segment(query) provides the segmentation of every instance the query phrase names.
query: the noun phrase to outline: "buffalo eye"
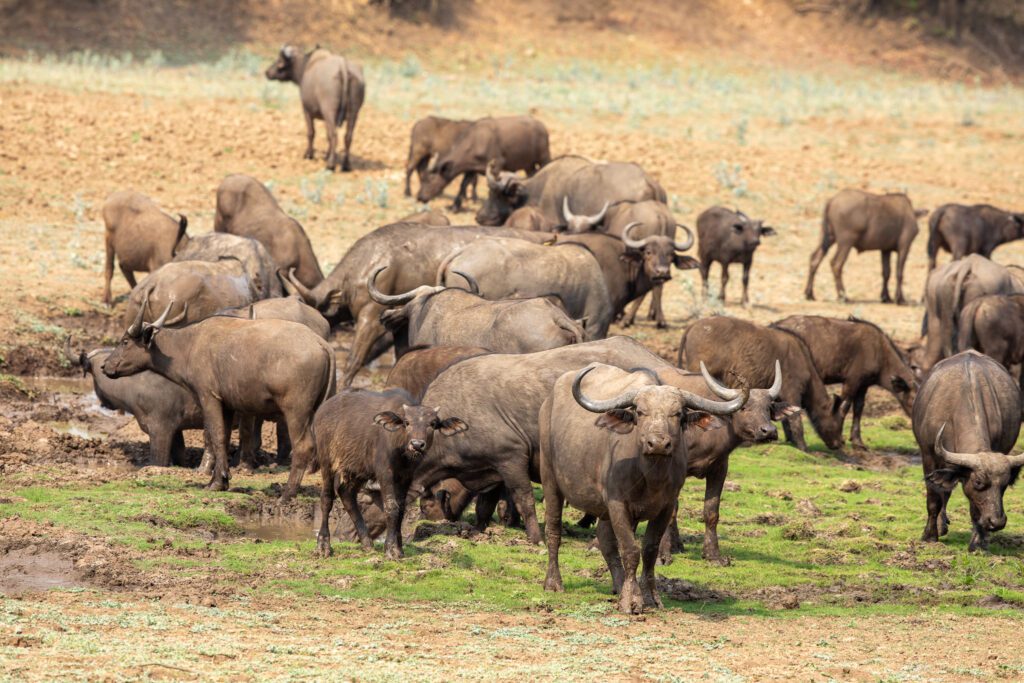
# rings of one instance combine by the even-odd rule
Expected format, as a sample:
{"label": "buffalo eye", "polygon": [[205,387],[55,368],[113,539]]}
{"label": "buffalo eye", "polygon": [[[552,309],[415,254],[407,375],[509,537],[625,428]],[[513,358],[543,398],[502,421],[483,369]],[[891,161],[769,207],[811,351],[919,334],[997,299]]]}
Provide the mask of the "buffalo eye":
{"label": "buffalo eye", "polygon": [[744,225],[742,224],[735,224],[731,227],[733,227],[733,231],[738,234],[742,233],[744,229]]}

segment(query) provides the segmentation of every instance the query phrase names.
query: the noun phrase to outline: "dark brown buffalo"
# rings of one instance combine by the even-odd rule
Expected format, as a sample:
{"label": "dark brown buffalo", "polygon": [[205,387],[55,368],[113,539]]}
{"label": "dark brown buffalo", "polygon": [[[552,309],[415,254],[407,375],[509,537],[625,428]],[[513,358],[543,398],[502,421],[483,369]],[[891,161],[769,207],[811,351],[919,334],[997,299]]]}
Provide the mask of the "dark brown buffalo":
{"label": "dark brown buffalo", "polygon": [[842,412],[844,417],[852,405],[851,444],[857,448],[865,448],[861,435],[861,419],[869,386],[879,386],[888,391],[897,399],[905,412],[910,416],[916,392],[917,382],[914,370],[903,353],[886,333],[875,324],[852,317],[846,320],[817,316],[794,315],[778,321],[771,326],[795,333],[806,344],[818,373],[826,384],[842,383]]}
{"label": "dark brown buffalo", "polygon": [[304,155],[305,159],[314,159],[314,120],[324,120],[328,144],[324,158],[327,169],[333,171],[338,167],[337,148],[337,129],[345,121],[344,153],[341,163],[342,172],[351,170],[350,151],[354,131],[365,94],[365,80],[361,65],[344,57],[334,54],[318,47],[304,55],[299,47],[284,45],[276,60],[265,72],[267,80],[290,81],[299,85],[307,132],[307,148]]}
{"label": "dark brown buffalo", "polygon": [[214,230],[255,239],[264,245],[279,268],[287,272],[294,269],[296,278],[306,287],[316,287],[324,278],[308,237],[301,225],[282,210],[268,189],[256,179],[245,175],[236,174],[227,176],[218,187]]}
{"label": "dark brown buffalo", "polygon": [[231,257],[214,262],[198,261],[171,261],[145,278],[131,291],[124,316],[124,323],[126,327],[141,314],[144,322],[152,322],[164,308],[173,307],[175,324],[189,324],[204,319],[225,308],[247,305],[257,300],[256,287],[247,275],[241,262]]}
{"label": "dark brown buffalo", "polygon": [[921,387],[913,411],[913,431],[920,448],[926,484],[928,520],[921,540],[934,543],[948,532],[947,502],[952,491],[959,482],[970,504],[973,532],[969,546],[970,551],[987,548],[989,533],[1003,529],[1007,521],[1002,501],[1006,488],[1014,483],[1024,463],[1024,455],[1007,456],[1017,440],[1021,423],[1021,394],[1017,384],[1004,368],[992,359],[970,350],[941,361],[934,367]]}
{"label": "dark brown buffalo", "polygon": [[414,212],[395,222],[402,223],[416,223],[429,226],[440,227],[451,226],[450,220],[444,212],[439,210],[426,208],[426,209]]}
{"label": "dark brown buffalo", "polygon": [[904,267],[911,246],[918,232],[917,220],[928,214],[927,210],[915,210],[906,194],[873,194],[853,189],[845,189],[827,201],[823,215],[821,244],[812,255],[805,296],[809,301],[814,299],[813,284],[816,271],[832,244],[838,245],[831,262],[838,297],[841,302],[847,301],[842,279],[842,270],[851,248],[859,252],[876,250],[881,252],[883,284],[881,298],[882,303],[891,303],[888,286],[892,253],[897,251],[896,301],[899,305],[907,303],[902,291]]}
{"label": "dark brown buffalo", "polygon": [[322,521],[317,541],[317,550],[323,556],[331,555],[329,520],[335,497],[339,495],[365,549],[372,549],[372,541],[357,501],[357,494],[367,481],[374,480],[379,484],[387,517],[386,556],[394,560],[403,557],[401,527],[409,485],[415,468],[431,445],[435,430],[449,437],[467,429],[467,424],[456,417],[441,418],[437,410],[418,404],[409,393],[401,389],[389,389],[381,393],[355,389],[345,389],[326,401],[317,411],[313,424],[318,462],[322,477],[321,501]]}
{"label": "dark brown buffalo", "polygon": [[[412,174],[416,171],[421,187],[427,175],[429,163],[452,148],[457,139],[473,125],[473,120],[454,120],[436,116],[428,116],[417,121],[411,129],[409,154],[406,167],[404,196],[411,196],[410,182]],[[467,188],[472,188],[472,199],[477,200],[477,174],[471,171],[465,174],[458,194],[459,198],[465,199]]]}
{"label": "dark brown buffalo", "polygon": [[174,252],[174,261],[202,261],[215,262],[230,258],[240,261],[244,270],[255,287],[255,295],[258,300],[282,296],[282,286],[277,271],[277,266],[267,250],[262,244],[254,239],[230,234],[213,232],[183,239],[178,244]]}
{"label": "dark brown buffalo", "polygon": [[969,254],[979,254],[989,259],[995,248],[1005,243],[1024,238],[1024,213],[1014,213],[983,204],[969,206],[957,204],[945,204],[936,209],[929,218],[928,265],[929,272],[935,268],[937,255],[941,249],[952,253],[952,260],[958,260]]}
{"label": "dark brown buffalo", "polygon": [[994,359],[1008,369],[1024,362],[1024,294],[1011,294],[1009,295],[991,295],[978,298],[963,308],[960,318],[959,336],[957,348],[961,350],[975,349]]}
{"label": "dark brown buffalo", "polygon": [[475,218],[480,225],[501,225],[516,209],[526,206],[536,206],[548,220],[558,224],[573,223],[572,231],[578,232],[593,229],[604,220],[606,208],[621,201],[667,201],[664,189],[637,164],[620,162],[598,162],[579,156],[563,156],[552,161],[532,177],[524,179],[513,173],[497,173],[485,168],[490,193]]}
{"label": "dark brown buffalo", "polygon": [[395,340],[396,356],[400,357],[412,346],[480,346],[499,353],[526,353],[545,350],[583,341],[585,333],[581,325],[567,315],[563,308],[542,297],[489,300],[479,296],[476,283],[470,275],[459,274],[463,279],[469,278],[472,292],[457,288],[422,286],[403,294],[385,295],[374,287],[374,280],[386,267],[379,267],[368,283],[369,292],[375,302],[390,309],[382,313],[382,321]]}
{"label": "dark brown buffalo", "polygon": [[518,239],[496,237],[473,241],[452,254],[439,269],[438,284],[472,286],[465,278],[470,277],[478,283],[480,296],[492,300],[557,296],[571,317],[584,320],[586,339],[591,340],[606,337],[613,313],[601,266],[588,248],[574,242],[549,246]]}
{"label": "dark brown buffalo", "polygon": [[152,272],[173,259],[175,246],[185,235],[187,220],[183,215],[177,220],[162,212],[152,200],[140,193],[129,191],[117,191],[108,196],[102,208],[105,231],[104,303],[109,307],[112,303],[111,288],[115,256],[126,280],[133,289],[137,285],[133,272]]}
{"label": "dark brown buffalo", "polygon": [[972,254],[937,268],[929,274],[926,285],[925,296],[926,311],[922,324],[922,335],[927,337],[921,361],[922,369],[926,371],[942,358],[953,355],[958,349],[956,345],[959,334],[959,320],[962,309],[972,301],[986,295],[1024,293],[1024,273],[1018,269],[1005,267],[977,254]]}
{"label": "dark brown buffalo", "polygon": [[370,299],[367,287],[369,276],[382,265],[393,265],[378,280],[378,288],[385,292],[407,291],[420,285],[436,285],[438,270],[445,258],[464,245],[485,236],[509,236],[539,242],[552,240],[553,236],[543,233],[474,226],[456,226],[425,229],[421,224],[400,223],[380,227],[357,240],[321,284],[310,291],[292,277],[288,285],[310,305],[315,307],[333,324],[355,321],[355,337],[345,366],[343,385],[349,385],[361,367],[385,350],[391,343],[381,343],[387,335],[379,317],[384,308]]}
{"label": "dark brown buffalo", "polygon": [[215,490],[227,490],[229,481],[227,449],[234,414],[262,417],[284,417],[292,444],[293,454],[288,482],[282,498],[287,501],[296,493],[306,466],[312,461],[314,448],[311,426],[314,412],[335,390],[335,359],[333,350],[327,343],[303,325],[282,320],[248,320],[216,316],[179,329],[163,328],[170,310],[170,304],[154,323],[144,323],[141,314],[129,326],[116,349],[103,364],[103,373],[112,378],[128,376],[147,370],[154,371],[189,389],[197,398],[203,413],[205,447],[213,453],[214,471],[209,487]]}
{"label": "dark brown buffalo", "polygon": [[[421,202],[427,202],[441,194],[446,186],[457,176],[469,173],[484,173],[490,164],[504,171],[524,171],[531,176],[551,161],[547,129],[543,123],[531,116],[511,116],[495,118],[489,117],[474,121],[470,127],[459,136],[449,149],[435,158],[430,165],[428,175],[422,180],[416,199]],[[451,208],[456,211],[461,210],[461,197],[457,196]]]}
{"label": "dark brown buffalo", "polygon": [[[723,427],[714,414],[728,415],[742,407],[745,396],[726,402],[710,400],[672,386],[663,385],[647,370],[632,372],[596,363],[581,370],[564,373],[556,382],[539,410],[539,463],[544,492],[548,565],[544,590],[563,591],[558,558],[562,529],[562,511],[566,503],[600,519],[597,530],[600,547],[612,578],[613,593],[620,594],[619,609],[625,613],[640,613],[644,607],[662,607],[655,585],[654,569],[661,540],[670,522],[687,470],[686,430]],[[643,570],[640,584],[635,578],[642,554],[634,539],[634,529],[641,520],[649,520],[642,550]],[[590,375],[586,389],[581,380]]]}
{"label": "dark brown buffalo", "polygon": [[705,301],[708,297],[708,280],[711,263],[718,262],[721,266],[721,286],[718,298],[724,303],[726,299],[726,289],[729,278],[728,268],[732,262],[742,263],[743,268],[742,282],[743,286],[742,304],[746,306],[749,302],[748,290],[750,272],[754,253],[760,244],[762,237],[775,235],[775,230],[768,226],[763,225],[763,220],[755,220],[738,210],[732,210],[719,206],[714,206],[701,213],[697,220],[698,250],[702,283],[702,295]]}
{"label": "dark brown buffalo", "polygon": [[[728,381],[734,378],[752,388],[767,388],[774,382],[773,369],[776,359],[781,362],[784,381],[779,397],[787,403],[802,407],[827,448],[839,449],[843,445],[841,399],[830,395],[806,345],[798,336],[786,330],[760,326],[750,322],[723,316],[715,316],[695,322],[683,333],[678,360],[680,366],[695,372],[703,360],[711,373]],[[801,450],[807,450],[801,417],[796,414],[783,422],[786,437]]]}

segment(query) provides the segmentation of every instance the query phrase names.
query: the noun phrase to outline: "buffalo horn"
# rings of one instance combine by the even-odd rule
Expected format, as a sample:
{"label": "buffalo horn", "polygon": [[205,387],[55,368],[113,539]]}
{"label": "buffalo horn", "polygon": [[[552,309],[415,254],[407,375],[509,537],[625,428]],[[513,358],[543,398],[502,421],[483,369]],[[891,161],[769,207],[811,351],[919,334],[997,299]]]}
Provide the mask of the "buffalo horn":
{"label": "buffalo horn", "polygon": [[687,226],[681,225],[677,225],[677,227],[683,229],[687,234],[687,242],[682,242],[674,241],[673,244],[675,250],[680,252],[688,250],[693,246],[695,239],[692,231]]}
{"label": "buffalo horn", "polygon": [[640,222],[631,222],[624,228],[622,235],[622,242],[628,247],[634,249],[643,249],[647,243],[647,237],[643,240],[635,240],[630,237],[630,234],[633,228],[642,225]]}
{"label": "buffalo horn", "polygon": [[287,279],[294,289],[306,304],[319,309],[320,307],[320,302],[314,293],[303,285],[295,276],[295,267],[288,270]]}
{"label": "buffalo horn", "polygon": [[475,295],[480,295],[480,289],[477,280],[472,276],[464,272],[453,270],[452,272],[462,277],[468,283],[470,292]]}
{"label": "buffalo horn", "polygon": [[374,270],[367,283],[367,289],[372,299],[379,304],[387,306],[398,306],[403,305],[411,301],[425,290],[436,291],[438,288],[423,286],[418,287],[405,293],[394,295],[387,295],[381,292],[376,288],[375,283],[376,279],[380,272],[386,269],[389,266],[381,266]]}
{"label": "buffalo horn", "polygon": [[1020,467],[1024,466],[1024,454],[1018,454],[1016,455],[1011,455],[1007,457],[1010,467]]}
{"label": "buffalo horn", "polygon": [[708,387],[719,397],[725,399],[733,399],[740,395],[741,391],[727,387],[717,382],[707,369],[704,362],[700,360],[700,371]]}
{"label": "buffalo horn", "polygon": [[134,321],[128,328],[126,332],[127,336],[131,338],[136,338],[140,336],[142,332],[143,319],[149,302],[149,291],[147,291]]}
{"label": "buffalo horn", "polygon": [[775,373],[773,383],[769,389],[769,395],[770,399],[775,400],[780,394],[782,387],[782,380],[783,380],[780,361],[777,359],[775,363],[775,367],[774,369]]}
{"label": "buffalo horn", "polygon": [[942,445],[942,437],[945,426],[945,422],[940,428],[936,436],[935,445],[935,452],[947,463],[954,465],[962,466],[974,469],[980,465],[980,460],[977,454],[971,453],[960,453],[946,450]]}
{"label": "buffalo horn", "polygon": [[583,394],[580,385],[584,376],[597,366],[592,365],[579,371],[573,382],[572,389],[572,395],[579,405],[591,412],[600,413],[606,412],[611,410],[627,408],[633,405],[634,400],[643,387],[639,387],[628,390],[613,399],[599,400],[590,399]]}

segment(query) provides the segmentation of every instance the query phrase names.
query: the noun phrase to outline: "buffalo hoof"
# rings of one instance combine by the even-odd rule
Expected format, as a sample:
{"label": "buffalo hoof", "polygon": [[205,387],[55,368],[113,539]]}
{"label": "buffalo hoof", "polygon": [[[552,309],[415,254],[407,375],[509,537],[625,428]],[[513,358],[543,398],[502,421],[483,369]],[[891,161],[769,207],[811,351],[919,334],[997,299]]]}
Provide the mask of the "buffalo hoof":
{"label": "buffalo hoof", "polygon": [[315,154],[312,148],[310,148],[304,153],[303,158],[303,159],[310,160],[315,158]]}
{"label": "buffalo hoof", "polygon": [[656,324],[656,328],[659,329],[667,329],[668,327],[667,323],[664,321],[658,321]]}
{"label": "buffalo hoof", "polygon": [[642,581],[641,592],[643,599],[643,604],[645,608],[663,608],[663,604],[653,584],[646,581]]}
{"label": "buffalo hoof", "polygon": [[809,291],[805,291],[805,299],[808,301],[816,301],[815,297],[813,293]]}
{"label": "buffalo hoof", "polygon": [[317,542],[316,555],[322,558],[326,558],[332,556],[333,552],[329,538],[320,537]]}
{"label": "buffalo hoof", "polygon": [[226,491],[229,487],[229,481],[227,477],[216,477],[210,481],[206,488],[213,491]]}
{"label": "buffalo hoof", "polygon": [[544,591],[560,592],[564,592],[564,589],[562,581],[560,577],[547,577],[544,583]]}
{"label": "buffalo hoof", "polygon": [[884,304],[887,304],[892,303],[892,300],[888,293],[884,293],[881,297],[880,302]]}
{"label": "buffalo hoof", "polygon": [[404,556],[402,549],[396,546],[388,548],[385,549],[385,557],[389,560],[396,561],[401,560]]}
{"label": "buffalo hoof", "polygon": [[619,610],[624,613],[629,614],[641,614],[643,611],[644,599],[641,593],[640,588],[635,579],[626,583],[623,587],[619,602]]}
{"label": "buffalo hoof", "polygon": [[658,555],[657,560],[658,565],[668,565],[672,563],[673,559],[672,553],[670,551],[660,550]]}
{"label": "buffalo hoof", "polygon": [[898,297],[895,303],[899,306],[904,306],[908,305],[908,304],[907,300],[903,297]]}
{"label": "buffalo hoof", "polygon": [[704,558],[709,564],[716,565],[720,567],[724,567],[731,566],[731,558],[718,554],[705,554]]}
{"label": "buffalo hoof", "polygon": [[866,446],[863,441],[859,440],[851,440],[851,447],[855,450],[868,450]]}
{"label": "buffalo hoof", "polygon": [[352,168],[350,163],[348,160],[344,161],[341,167],[341,171],[344,172],[351,172]]}

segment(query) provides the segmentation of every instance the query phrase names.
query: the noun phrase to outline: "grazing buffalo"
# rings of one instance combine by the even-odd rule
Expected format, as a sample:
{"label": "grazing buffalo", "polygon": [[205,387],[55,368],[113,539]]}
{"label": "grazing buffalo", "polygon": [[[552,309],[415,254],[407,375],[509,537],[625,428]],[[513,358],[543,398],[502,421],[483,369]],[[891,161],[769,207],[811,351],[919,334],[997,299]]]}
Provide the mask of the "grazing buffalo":
{"label": "grazing buffalo", "polygon": [[570,243],[548,246],[511,238],[490,238],[475,241],[454,252],[439,269],[438,284],[459,285],[466,282],[466,274],[476,280],[482,297],[492,300],[547,296],[554,295],[560,298],[571,318],[584,319],[587,340],[606,337],[613,313],[601,266],[588,248],[579,244]]}
{"label": "grazing buffalo", "polygon": [[[427,176],[429,163],[447,152],[454,144],[473,124],[473,120],[455,120],[434,116],[428,116],[414,123],[410,138],[410,146],[405,175],[405,196],[411,196],[410,180],[415,170],[421,186]],[[467,188],[472,188],[472,199],[477,200],[477,173],[471,171],[464,174],[458,197],[465,200]]]}
{"label": "grazing buffalo", "polygon": [[[417,195],[417,201],[426,202],[438,196],[451,181],[459,175],[484,173],[490,163],[504,171],[525,171],[532,176],[551,160],[547,130],[543,123],[531,116],[511,116],[494,118],[488,117],[473,122],[455,141],[449,149],[433,158],[427,176],[421,179],[421,185]],[[464,180],[463,186],[452,205],[452,210],[461,211],[462,194],[467,184]]]}
{"label": "grazing buffalo", "polygon": [[174,261],[202,261],[215,262],[229,258],[239,261],[255,288],[255,295],[258,300],[282,296],[282,286],[277,271],[277,266],[267,250],[262,244],[254,239],[230,234],[214,232],[188,238],[179,242],[174,252]]}
{"label": "grazing buffalo", "polygon": [[607,207],[618,202],[654,200],[664,203],[667,197],[664,189],[637,164],[620,162],[596,162],[580,156],[563,156],[552,161],[530,178],[523,178],[511,173],[494,173],[491,168],[485,169],[489,188],[489,195],[475,217],[480,225],[501,225],[517,208],[536,205],[549,221],[562,225],[570,215],[576,232],[592,229],[604,219],[604,212]]}
{"label": "grazing buffalo", "polygon": [[401,389],[389,389],[381,393],[355,389],[346,389],[324,402],[317,412],[313,424],[318,462],[322,477],[321,501],[322,521],[317,540],[317,550],[323,556],[331,555],[329,520],[335,497],[339,495],[365,549],[372,549],[372,541],[357,501],[357,494],[367,481],[374,480],[380,485],[387,524],[385,555],[395,561],[403,556],[401,529],[408,489],[416,466],[430,447],[436,430],[448,437],[466,430],[468,424],[456,417],[441,418],[437,410],[418,404],[409,393]]}
{"label": "grazing buffalo", "polygon": [[256,179],[245,175],[236,174],[227,176],[218,187],[214,230],[255,239],[265,246],[278,267],[286,272],[294,269],[296,278],[306,287],[316,287],[324,278],[309,239],[301,225],[282,210],[268,189]]}
{"label": "grazing buffalo", "polygon": [[1002,500],[1006,488],[1014,483],[1024,463],[1024,455],[1006,456],[1013,447],[1020,431],[1022,406],[1020,389],[1004,368],[992,359],[970,350],[941,361],[933,369],[921,387],[913,411],[913,431],[920,448],[926,484],[928,520],[921,540],[935,543],[948,532],[947,501],[959,481],[970,504],[973,532],[969,546],[970,551],[987,548],[988,533],[1003,529],[1007,522]]}
{"label": "grazing buffalo", "polygon": [[973,254],[938,268],[930,273],[926,282],[925,299],[926,312],[922,322],[922,335],[927,337],[921,361],[922,370],[929,370],[939,359],[953,355],[958,349],[956,345],[959,334],[959,322],[961,310],[973,300],[986,295],[1024,293],[1024,273],[1018,269],[1005,267],[979,255]]}
{"label": "grazing buffalo", "polygon": [[402,223],[415,223],[429,226],[440,227],[450,226],[451,222],[445,213],[439,210],[426,208],[426,209],[414,212],[395,222]]}
{"label": "grazing buffalo", "polygon": [[914,369],[892,339],[875,324],[852,317],[847,320],[817,316],[794,315],[776,322],[771,326],[793,332],[806,344],[818,373],[826,384],[842,383],[842,412],[845,417],[852,404],[853,418],[850,443],[856,448],[865,448],[861,435],[861,419],[869,386],[879,386],[890,392],[899,402],[905,412],[910,416],[916,393],[917,380]]}
{"label": "grazing buffalo", "polygon": [[349,386],[360,368],[385,350],[390,343],[381,343],[387,333],[379,318],[384,309],[370,298],[367,287],[369,276],[382,265],[392,266],[378,279],[378,288],[385,292],[408,291],[422,285],[434,285],[437,280],[438,270],[445,258],[462,246],[485,236],[508,236],[539,242],[551,240],[552,236],[545,233],[481,227],[456,226],[425,229],[421,224],[400,223],[381,227],[357,240],[323,281],[311,290],[291,276],[287,285],[308,304],[315,307],[333,324],[355,321],[355,336],[345,367],[343,384]]}
{"label": "grazing buffalo", "polygon": [[396,356],[400,358],[412,346],[477,346],[501,353],[526,353],[545,350],[583,341],[585,333],[581,325],[568,316],[561,307],[542,297],[492,300],[479,297],[475,280],[471,275],[459,273],[462,278],[469,280],[471,292],[456,288],[422,286],[403,294],[385,295],[375,288],[374,282],[378,274],[387,268],[382,266],[372,275],[368,285],[371,298],[380,305],[390,308],[382,314],[382,321],[395,340]]}
{"label": "grazing buffalo", "polygon": [[743,267],[742,283],[743,287],[742,304],[746,306],[749,302],[748,290],[750,271],[754,253],[760,244],[762,237],[775,235],[775,229],[764,225],[762,220],[755,220],[738,210],[732,210],[719,206],[714,206],[701,213],[697,220],[697,231],[699,239],[698,250],[702,283],[703,298],[708,299],[708,282],[710,267],[713,262],[718,262],[721,266],[721,286],[719,297],[723,304],[726,299],[726,289],[729,278],[728,270],[730,263],[739,262]]}
{"label": "grazing buffalo", "polygon": [[[672,386],[662,385],[646,369],[633,372],[595,363],[583,369],[562,374],[541,406],[539,420],[539,460],[545,500],[548,567],[544,584],[545,590],[564,591],[557,557],[562,534],[562,510],[566,503],[600,519],[597,530],[600,547],[612,578],[613,593],[620,594],[619,609],[626,613],[640,613],[644,607],[662,607],[655,585],[654,569],[661,540],[670,522],[687,470],[686,431],[694,428],[707,430],[724,426],[714,415],[733,413],[742,406],[745,396],[727,402],[713,401]],[[642,549],[643,571],[639,585],[635,576],[642,555],[634,539],[634,529],[641,520],[649,520]],[[588,374],[591,378],[586,390],[580,385]]]}
{"label": "grazing buffalo", "polygon": [[174,305],[176,318],[185,325],[204,319],[225,308],[247,305],[257,300],[255,285],[246,273],[242,263],[231,257],[214,262],[198,261],[172,261],[144,278],[131,292],[124,318],[126,328],[139,314],[144,322],[152,322],[163,308]]}
{"label": "grazing buffalo", "polygon": [[[773,384],[772,368],[776,359],[781,362],[784,381],[779,397],[786,402],[803,408],[815,429],[828,448],[837,449],[843,445],[841,399],[830,395],[807,346],[798,336],[787,330],[760,326],[750,322],[723,316],[714,316],[694,323],[684,332],[679,350],[678,365],[692,371],[697,370],[700,362],[705,362],[709,371],[717,377],[734,378],[750,387],[765,388]],[[801,450],[807,450],[801,418],[795,414],[783,422],[786,437]]]}
{"label": "grazing buffalo", "polygon": [[945,204],[936,209],[929,218],[928,263],[929,272],[935,268],[938,252],[942,249],[951,252],[953,260],[958,260],[969,254],[979,254],[989,259],[995,248],[1002,244],[1024,238],[1024,213],[1014,213],[983,204],[968,206],[956,204]]}
{"label": "grazing buffalo", "polygon": [[327,343],[303,325],[281,320],[248,320],[216,316],[179,329],[164,328],[172,304],[168,304],[162,315],[153,323],[143,323],[142,310],[126,331],[115,350],[103,363],[103,373],[112,378],[128,376],[147,370],[153,371],[190,390],[202,408],[206,449],[213,454],[214,470],[209,489],[227,490],[229,481],[227,449],[234,414],[260,417],[284,417],[293,448],[293,456],[288,482],[281,499],[288,500],[295,495],[306,467],[312,460],[314,447],[311,426],[315,411],[335,390],[335,355]]}
{"label": "grazing buffalo", "polygon": [[1008,369],[1024,362],[1024,294],[982,296],[976,299],[963,308],[960,318],[959,334],[957,348],[961,350],[975,349],[994,359]]}
{"label": "grazing buffalo", "polygon": [[670,377],[662,382],[673,383],[670,378],[678,373],[671,365],[645,348],[637,341],[622,336],[529,354],[489,354],[460,361],[440,373],[429,385],[422,404],[439,407],[442,414],[457,412],[473,429],[461,437],[437,442],[417,469],[413,490],[425,491],[445,479],[455,478],[472,491],[488,491],[502,482],[509,491],[524,521],[530,542],[540,543],[541,535],[536,516],[531,480],[539,481],[538,460],[538,415],[541,403],[550,392],[557,378],[568,371],[577,370],[591,362],[599,362],[629,369],[643,367],[666,371]]}
{"label": "grazing buffalo", "polygon": [[811,256],[805,298],[814,301],[813,284],[816,271],[832,244],[838,245],[831,262],[838,297],[841,302],[847,301],[842,279],[842,270],[851,248],[859,252],[875,250],[881,251],[883,285],[881,299],[883,303],[891,302],[888,285],[890,274],[892,253],[897,251],[896,301],[899,305],[907,303],[902,291],[904,267],[911,246],[918,232],[917,220],[928,214],[927,210],[915,210],[906,194],[873,194],[853,189],[845,189],[827,201],[823,216],[821,244]]}
{"label": "grazing buffalo", "polygon": [[161,211],[155,203],[144,195],[130,191],[117,191],[108,196],[102,208],[105,231],[104,303],[109,307],[112,303],[111,288],[115,255],[126,280],[133,289],[137,285],[133,272],[152,272],[173,259],[175,246],[185,235],[187,220],[183,215],[176,220]]}
{"label": "grazing buffalo", "polygon": [[318,47],[305,55],[297,46],[285,45],[281,50],[276,61],[265,72],[267,80],[291,81],[299,86],[307,132],[307,146],[304,159],[314,159],[314,120],[324,121],[328,144],[324,158],[327,170],[334,171],[338,166],[337,149],[337,129],[345,121],[344,153],[341,163],[341,171],[351,171],[350,150],[354,131],[365,94],[365,82],[362,65]]}

